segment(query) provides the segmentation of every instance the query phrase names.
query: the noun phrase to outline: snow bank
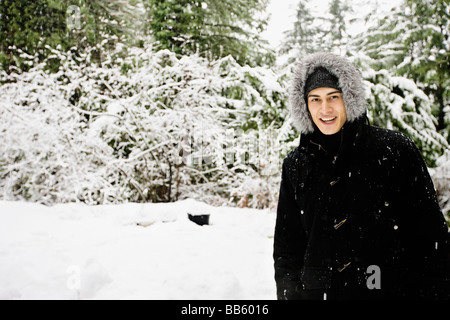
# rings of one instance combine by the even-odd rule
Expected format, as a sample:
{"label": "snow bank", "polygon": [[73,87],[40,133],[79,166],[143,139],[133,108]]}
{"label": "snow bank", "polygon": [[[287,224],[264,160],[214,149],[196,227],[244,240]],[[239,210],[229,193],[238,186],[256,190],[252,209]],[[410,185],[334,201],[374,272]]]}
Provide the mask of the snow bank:
{"label": "snow bank", "polygon": [[[187,200],[169,204],[129,204],[92,207],[80,204],[59,205],[52,207],[20,202],[0,202],[0,299],[213,299],[275,299],[275,283],[273,279],[272,245],[275,215],[268,211],[220,207],[211,207],[193,200]],[[201,212],[210,214],[210,225],[201,227],[190,221],[187,216],[188,212],[197,214]]]}

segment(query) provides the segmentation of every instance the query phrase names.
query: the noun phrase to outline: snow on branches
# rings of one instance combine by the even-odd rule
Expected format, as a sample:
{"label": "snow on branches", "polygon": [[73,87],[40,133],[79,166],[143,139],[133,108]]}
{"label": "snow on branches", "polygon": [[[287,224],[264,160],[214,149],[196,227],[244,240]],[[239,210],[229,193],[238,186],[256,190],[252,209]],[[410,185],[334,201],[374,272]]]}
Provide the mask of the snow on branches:
{"label": "snow on branches", "polygon": [[100,64],[91,63],[89,52],[81,54],[53,52],[62,63],[57,73],[46,72],[44,64],[35,65],[28,73],[4,75],[6,80],[0,88],[2,99],[0,130],[2,137],[0,144],[2,166],[0,187],[2,199],[24,199],[47,204],[78,201],[93,204],[115,203],[129,201],[171,201],[190,196],[206,198],[217,202],[231,201],[244,206],[267,207],[269,203],[250,203],[241,199],[258,198],[251,193],[257,192],[247,180],[258,179],[276,195],[277,183],[271,176],[278,175],[282,149],[277,133],[287,112],[283,104],[285,94],[274,72],[263,68],[241,67],[231,56],[212,62],[195,55],[179,57],[167,50],[156,52],[149,48],[133,48],[124,56],[120,47]]}

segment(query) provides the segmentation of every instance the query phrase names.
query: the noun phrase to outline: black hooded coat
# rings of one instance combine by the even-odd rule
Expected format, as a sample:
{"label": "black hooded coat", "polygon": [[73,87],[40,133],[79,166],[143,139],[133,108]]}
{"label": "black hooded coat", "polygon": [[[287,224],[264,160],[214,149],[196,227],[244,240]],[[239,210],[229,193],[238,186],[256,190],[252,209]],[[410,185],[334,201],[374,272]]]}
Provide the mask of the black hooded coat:
{"label": "black hooded coat", "polygon": [[448,229],[438,203],[435,190],[424,161],[419,151],[411,139],[400,133],[371,126],[366,122],[365,109],[361,107],[362,82],[355,68],[348,62],[340,57],[328,54],[317,54],[305,60],[300,66],[294,79],[291,105],[293,109],[305,108],[303,86],[308,75],[318,66],[325,67],[339,78],[347,113],[347,122],[337,134],[330,136],[322,135],[312,122],[306,110],[291,110],[295,121],[302,134],[299,146],[284,159],[274,240],[275,277],[278,299],[449,299],[447,275]]}

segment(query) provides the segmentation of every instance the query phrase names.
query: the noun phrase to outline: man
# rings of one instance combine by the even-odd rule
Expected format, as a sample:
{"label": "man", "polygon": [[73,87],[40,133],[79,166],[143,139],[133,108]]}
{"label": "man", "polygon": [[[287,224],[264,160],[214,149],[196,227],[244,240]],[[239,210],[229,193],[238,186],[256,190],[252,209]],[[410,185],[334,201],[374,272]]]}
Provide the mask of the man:
{"label": "man", "polygon": [[401,133],[370,126],[367,119],[365,93],[361,77],[357,69],[344,58],[328,53],[319,53],[308,57],[300,63],[294,77],[290,95],[291,113],[295,124],[301,133],[300,145],[284,159],[275,232],[274,247],[275,275],[278,299],[440,299],[449,297],[445,282],[448,229],[438,204],[434,187],[421,154],[411,139]]}

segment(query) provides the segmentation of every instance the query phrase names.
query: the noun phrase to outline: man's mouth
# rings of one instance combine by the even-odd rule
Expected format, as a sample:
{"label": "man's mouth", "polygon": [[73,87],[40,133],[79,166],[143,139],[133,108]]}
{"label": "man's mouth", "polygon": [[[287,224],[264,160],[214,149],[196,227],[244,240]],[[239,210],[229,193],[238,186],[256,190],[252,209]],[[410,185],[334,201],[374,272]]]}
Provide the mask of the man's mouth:
{"label": "man's mouth", "polygon": [[321,121],[326,124],[330,124],[334,122],[337,118],[338,117],[330,117],[326,118],[320,118]]}

